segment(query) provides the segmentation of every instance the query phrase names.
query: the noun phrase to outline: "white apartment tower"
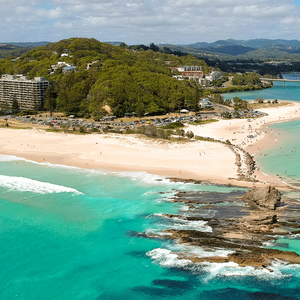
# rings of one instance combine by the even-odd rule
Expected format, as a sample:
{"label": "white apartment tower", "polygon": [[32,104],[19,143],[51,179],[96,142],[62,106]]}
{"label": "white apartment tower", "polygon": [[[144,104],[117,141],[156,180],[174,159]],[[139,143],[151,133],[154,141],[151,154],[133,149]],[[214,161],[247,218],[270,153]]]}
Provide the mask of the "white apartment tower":
{"label": "white apartment tower", "polygon": [[44,77],[35,77],[34,80],[29,80],[27,76],[19,75],[1,75],[0,82],[0,107],[11,107],[14,99],[17,99],[20,109],[26,109],[31,110],[42,107],[44,102],[45,92],[49,85],[49,81],[46,81]]}

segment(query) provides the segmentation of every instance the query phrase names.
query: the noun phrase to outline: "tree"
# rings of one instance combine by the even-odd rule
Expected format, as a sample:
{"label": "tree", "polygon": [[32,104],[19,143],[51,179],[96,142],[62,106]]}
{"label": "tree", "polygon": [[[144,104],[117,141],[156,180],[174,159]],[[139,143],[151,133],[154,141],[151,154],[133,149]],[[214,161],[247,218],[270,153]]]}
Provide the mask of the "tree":
{"label": "tree", "polygon": [[137,116],[140,118],[141,118],[143,117],[145,112],[144,107],[142,103],[139,103],[136,109]]}
{"label": "tree", "polygon": [[15,114],[19,112],[19,105],[17,99],[16,100],[16,95],[13,95],[12,108],[13,113]]}
{"label": "tree", "polygon": [[119,47],[123,49],[129,47],[123,42],[122,41],[119,45]]}
{"label": "tree", "polygon": [[231,106],[232,104],[232,100],[231,99],[227,99],[224,101],[224,105],[227,106]]}
{"label": "tree", "polygon": [[186,137],[189,137],[187,138],[192,139],[194,137],[194,133],[191,131],[187,131],[186,133]]}
{"label": "tree", "polygon": [[68,122],[66,123],[60,125],[60,126],[62,129],[64,133],[67,133],[70,126],[70,123]]}
{"label": "tree", "polygon": [[45,99],[44,108],[48,110],[49,110],[50,114],[51,118],[52,117],[52,113],[56,106],[56,102],[54,90],[52,85],[49,85],[45,93]]}
{"label": "tree", "polygon": [[255,98],[255,101],[258,103],[264,103],[264,98],[262,97],[257,97],[259,98]]}
{"label": "tree", "polygon": [[159,47],[154,44],[155,43],[151,43],[149,48],[151,48],[149,49],[155,51],[153,52],[158,52],[159,51]]}
{"label": "tree", "polygon": [[221,115],[222,118],[226,118],[230,119],[231,118],[231,114],[228,112],[222,112]]}
{"label": "tree", "polygon": [[33,113],[36,115],[38,112],[38,106],[37,95],[33,89],[32,91],[32,105]]}
{"label": "tree", "polygon": [[8,120],[8,118],[3,119],[6,121],[5,126],[8,127],[9,127]]}
{"label": "tree", "polygon": [[184,129],[182,129],[178,128],[178,130],[177,128],[175,132],[176,134],[177,135],[181,137],[184,137],[185,133]]}
{"label": "tree", "polygon": [[224,98],[219,94],[215,94],[211,96],[210,99],[211,102],[219,104],[224,104]]}

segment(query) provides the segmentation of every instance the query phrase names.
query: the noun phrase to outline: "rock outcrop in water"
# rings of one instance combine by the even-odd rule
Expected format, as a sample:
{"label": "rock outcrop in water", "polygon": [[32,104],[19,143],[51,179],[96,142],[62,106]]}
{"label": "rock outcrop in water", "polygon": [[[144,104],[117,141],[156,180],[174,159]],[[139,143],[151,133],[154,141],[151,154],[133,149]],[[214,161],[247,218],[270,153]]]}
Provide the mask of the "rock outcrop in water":
{"label": "rock outcrop in water", "polygon": [[267,208],[271,210],[275,210],[276,208],[280,206],[281,200],[281,193],[274,187],[268,186],[270,187],[255,187],[250,190],[244,195],[242,199],[246,201],[254,202],[258,206]]}
{"label": "rock outcrop in water", "polygon": [[[164,230],[162,235],[153,233],[141,234],[139,235],[150,238],[167,239],[175,240],[175,243],[199,247],[204,250],[200,257],[192,253],[175,253],[181,259],[187,259],[195,263],[209,262],[214,263],[234,262],[242,267],[249,266],[257,268],[267,268],[271,271],[270,267],[274,261],[279,260],[294,264],[300,264],[300,257],[297,253],[266,248],[264,243],[274,241],[277,235],[289,235],[299,231],[300,227],[299,218],[292,215],[294,211],[299,211],[300,207],[297,202],[291,203],[282,208],[274,215],[274,210],[281,204],[281,194],[275,187],[269,187],[265,188],[254,188],[250,190],[244,195],[240,192],[234,192],[229,194],[202,192],[179,192],[173,202],[185,204],[188,209],[185,209],[182,215],[179,214],[175,215],[169,214],[161,215],[171,223],[175,223],[182,222],[188,226],[189,222],[202,221],[211,228],[211,232],[204,231],[200,228],[184,230],[170,227],[169,229]],[[213,252],[222,249],[231,252],[226,256],[217,256],[205,255],[206,251]]]}

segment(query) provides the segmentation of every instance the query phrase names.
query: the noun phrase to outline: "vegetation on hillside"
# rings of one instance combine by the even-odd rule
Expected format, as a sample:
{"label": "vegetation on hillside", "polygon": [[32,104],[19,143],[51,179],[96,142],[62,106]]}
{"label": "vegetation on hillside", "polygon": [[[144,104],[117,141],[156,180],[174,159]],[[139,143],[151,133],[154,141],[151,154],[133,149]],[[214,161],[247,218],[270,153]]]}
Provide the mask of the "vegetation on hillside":
{"label": "vegetation on hillside", "polygon": [[[97,119],[108,112],[103,107],[109,107],[111,113],[119,117],[127,113],[135,112],[138,116],[142,116],[146,113],[150,114],[163,114],[185,108],[196,111],[198,110],[198,101],[202,95],[202,91],[195,82],[185,81],[178,81],[172,77],[172,73],[168,67],[182,65],[201,65],[204,71],[208,72],[209,68],[204,61],[190,55],[179,57],[158,51],[140,49],[140,50],[129,49],[126,45],[115,46],[108,44],[102,43],[95,39],[81,38],[70,38],[31,50],[15,61],[7,59],[0,59],[0,74],[24,74],[32,78],[39,76],[43,76],[51,82],[51,90],[47,92],[45,107],[50,110],[55,108],[68,114],[74,114],[80,116],[86,116],[91,115]],[[55,65],[60,61],[70,63],[77,67],[75,71],[64,73],[61,67],[52,72],[51,65]],[[87,70],[87,64],[93,62],[91,68]]]}

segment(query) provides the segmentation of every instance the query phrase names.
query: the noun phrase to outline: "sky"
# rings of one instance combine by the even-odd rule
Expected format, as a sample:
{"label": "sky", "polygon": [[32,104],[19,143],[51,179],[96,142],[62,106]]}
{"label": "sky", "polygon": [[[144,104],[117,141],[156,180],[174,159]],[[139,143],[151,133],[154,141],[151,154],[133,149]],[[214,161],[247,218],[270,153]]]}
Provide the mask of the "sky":
{"label": "sky", "polygon": [[148,45],[152,42],[156,44],[186,44],[198,42],[212,42],[217,40],[230,38],[246,40],[255,38],[282,39],[300,39],[298,29],[300,25],[300,0],[147,0],[33,0],[0,0],[0,43],[15,42],[30,42],[47,41],[52,42],[71,37],[82,37],[95,38],[103,42],[108,41],[117,41],[124,42],[129,45],[136,44],[143,44]]}

